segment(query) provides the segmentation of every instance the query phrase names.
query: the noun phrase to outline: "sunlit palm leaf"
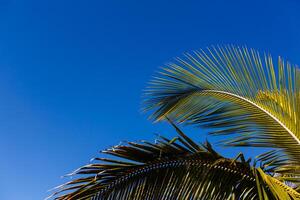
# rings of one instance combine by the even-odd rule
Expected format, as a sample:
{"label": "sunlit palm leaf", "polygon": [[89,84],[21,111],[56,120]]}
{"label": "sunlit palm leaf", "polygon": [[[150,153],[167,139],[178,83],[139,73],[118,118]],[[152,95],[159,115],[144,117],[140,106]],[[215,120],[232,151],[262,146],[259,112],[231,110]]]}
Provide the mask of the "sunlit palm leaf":
{"label": "sunlit palm leaf", "polygon": [[299,123],[300,115],[300,70],[279,58],[276,66],[271,57],[266,55],[261,58],[258,52],[244,48],[226,46],[197,51],[191,54],[186,54],[183,59],[178,58],[172,63],[168,64],[152,82],[146,93],[145,109],[153,111],[152,117],[157,120],[161,120],[168,116],[180,122],[192,123],[204,127],[208,127],[213,134],[234,134],[226,144],[236,146],[252,146],[281,148],[288,154],[290,162],[300,165],[300,127]]}
{"label": "sunlit palm leaf", "polygon": [[261,169],[256,169],[256,176],[257,186],[259,197],[260,200],[279,199],[277,200],[286,199],[300,199],[300,194],[295,191],[281,182],[274,178],[265,174]]}
{"label": "sunlit palm leaf", "polygon": [[274,193],[268,184],[268,180],[272,177],[261,172],[258,180],[255,171],[243,158],[239,161],[235,159],[227,159],[218,154],[208,143],[203,146],[198,145],[174,125],[178,133],[178,137],[171,140],[162,137],[155,143],[150,143],[146,141],[139,143],[129,143],[125,146],[117,146],[103,152],[114,156],[114,159],[104,158],[96,158],[99,162],[85,166],[76,171],[71,175],[79,175],[79,178],[71,181],[57,188],[58,192],[53,195],[58,199],[92,199],[97,200],[110,199],[127,200],[131,199],[138,200],[157,200],[162,199],[166,200],[197,199],[207,200],[214,199],[259,199],[259,194],[256,182],[263,188],[265,194],[271,199],[276,199],[277,192],[282,192],[287,196],[291,194],[298,198],[299,194],[279,181],[274,184],[277,188]]}

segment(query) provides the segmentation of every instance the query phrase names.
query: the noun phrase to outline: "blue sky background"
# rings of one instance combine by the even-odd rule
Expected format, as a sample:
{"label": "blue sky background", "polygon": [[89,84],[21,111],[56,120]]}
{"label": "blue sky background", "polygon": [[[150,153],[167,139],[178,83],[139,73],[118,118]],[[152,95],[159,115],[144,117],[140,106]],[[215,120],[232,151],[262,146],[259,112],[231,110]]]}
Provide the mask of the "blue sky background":
{"label": "blue sky background", "polygon": [[152,125],[140,111],[141,93],[147,82],[159,66],[184,52],[216,44],[237,44],[271,52],[274,56],[281,55],[294,63],[300,64],[300,3],[296,0],[274,1],[219,1],[215,0],[201,1],[113,1],[92,1],[66,0],[36,1],[0,0],[0,173],[0,200],[36,200],[45,198],[48,194],[47,190],[67,180],[59,177],[88,162],[90,158],[96,156],[98,151],[125,140],[152,139],[155,133],[162,133],[168,136],[175,135],[165,124]]}

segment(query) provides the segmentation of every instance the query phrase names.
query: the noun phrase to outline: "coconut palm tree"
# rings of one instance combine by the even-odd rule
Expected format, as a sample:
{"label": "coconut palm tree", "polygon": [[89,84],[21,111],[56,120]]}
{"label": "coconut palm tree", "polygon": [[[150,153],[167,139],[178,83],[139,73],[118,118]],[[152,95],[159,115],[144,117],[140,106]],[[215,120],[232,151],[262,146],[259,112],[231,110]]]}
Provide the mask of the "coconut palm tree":
{"label": "coconut palm tree", "polygon": [[[226,46],[224,47],[214,47],[187,54],[182,58],[177,58],[171,63],[167,64],[153,80],[146,92],[145,109],[151,113],[151,119],[158,121],[166,120],[173,126],[177,133],[177,137],[170,139],[160,136],[155,143],[144,141],[138,143],[130,142],[125,145],[119,145],[102,152],[112,157],[96,158],[94,162],[75,171],[71,175],[78,175],[78,178],[58,187],[54,197],[58,199],[154,199],[288,199],[300,199],[300,127],[299,123],[300,115],[300,69],[279,58],[275,66],[270,55],[260,56],[258,52],[244,48]],[[218,142],[223,145],[237,147],[262,147],[265,152],[255,157],[253,161],[245,159],[242,153],[238,154],[235,158],[226,158],[216,152],[210,143],[198,144],[181,131],[175,124],[179,123],[186,125],[193,125],[206,129],[213,135],[226,135],[226,139]]]}

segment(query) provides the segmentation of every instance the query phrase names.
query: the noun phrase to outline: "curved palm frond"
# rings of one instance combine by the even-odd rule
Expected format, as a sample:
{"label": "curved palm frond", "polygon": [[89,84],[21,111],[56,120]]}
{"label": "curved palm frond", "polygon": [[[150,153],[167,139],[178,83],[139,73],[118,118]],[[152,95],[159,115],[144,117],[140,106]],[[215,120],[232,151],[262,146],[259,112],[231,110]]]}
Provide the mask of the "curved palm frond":
{"label": "curved palm frond", "polygon": [[258,52],[244,48],[226,46],[224,47],[213,47],[206,50],[195,51],[191,54],[186,54],[184,59],[177,58],[173,63],[169,63],[151,83],[146,93],[145,110],[153,110],[152,117],[157,120],[163,120],[167,116],[178,121],[209,128],[212,134],[233,136],[223,144],[234,146],[247,146],[281,148],[289,157],[290,166],[300,166],[300,160],[300,69],[279,58],[276,66],[269,54],[261,58]]}
{"label": "curved palm frond", "polygon": [[204,145],[199,145],[192,140],[174,125],[178,133],[178,137],[171,140],[164,137],[160,137],[155,144],[145,141],[138,143],[129,142],[128,145],[117,146],[102,152],[116,157],[114,159],[106,158],[95,158],[99,162],[85,166],[76,171],[70,175],[78,175],[80,178],[71,181],[57,188],[58,191],[54,194],[55,199],[63,200],[78,199],[90,199],[97,200],[116,199],[123,200],[136,199],[150,200],[164,199],[166,200],[183,199],[257,199],[266,194],[270,199],[278,199],[278,195],[284,195],[290,199],[295,199],[300,198],[300,194],[273,178],[266,174],[261,170],[253,168],[242,156],[240,160],[224,158],[216,152],[208,142]]}

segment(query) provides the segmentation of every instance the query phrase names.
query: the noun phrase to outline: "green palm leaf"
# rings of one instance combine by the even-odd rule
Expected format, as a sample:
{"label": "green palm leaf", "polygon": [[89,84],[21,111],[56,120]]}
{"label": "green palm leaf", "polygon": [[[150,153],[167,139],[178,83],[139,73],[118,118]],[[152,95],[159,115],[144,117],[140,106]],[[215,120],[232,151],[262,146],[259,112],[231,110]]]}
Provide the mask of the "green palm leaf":
{"label": "green palm leaf", "polygon": [[213,47],[205,51],[201,50],[187,55],[182,59],[178,57],[173,63],[169,63],[151,83],[146,93],[145,109],[154,111],[151,117],[157,120],[163,120],[167,116],[178,121],[209,128],[213,134],[229,134],[233,136],[224,144],[235,146],[273,147],[283,149],[288,156],[290,164],[300,165],[300,127],[299,123],[300,115],[300,69],[279,58],[276,66],[273,62],[271,56],[267,55],[261,57],[258,52],[244,48],[228,46],[224,47]]}
{"label": "green palm leaf", "polygon": [[292,189],[276,179],[272,177],[267,175],[260,169],[255,169],[256,174],[257,188],[260,200],[279,199],[277,200],[286,199],[300,199],[299,193]]}
{"label": "green palm leaf", "polygon": [[276,199],[279,193],[290,199],[296,199],[300,197],[299,193],[286,186],[281,182],[264,173],[262,170],[251,167],[249,163],[244,160],[242,155],[241,160],[224,158],[215,151],[209,143],[202,145],[197,144],[174,125],[178,133],[178,137],[171,140],[164,137],[160,137],[155,144],[145,141],[138,143],[129,142],[127,145],[120,145],[102,152],[111,155],[115,158],[96,158],[97,162],[83,167],[70,174],[79,176],[80,177],[56,188],[58,190],[54,195],[55,199],[65,200],[76,199],[89,199],[98,200],[115,199],[126,200],[133,199],[154,200],[163,199],[167,200],[182,199],[250,199],[257,199],[261,196],[259,192],[260,190],[270,199]]}

